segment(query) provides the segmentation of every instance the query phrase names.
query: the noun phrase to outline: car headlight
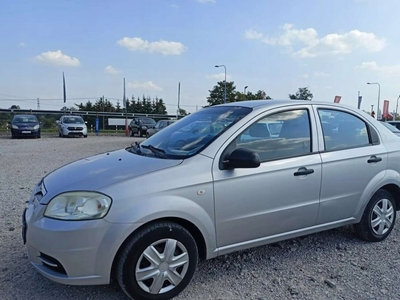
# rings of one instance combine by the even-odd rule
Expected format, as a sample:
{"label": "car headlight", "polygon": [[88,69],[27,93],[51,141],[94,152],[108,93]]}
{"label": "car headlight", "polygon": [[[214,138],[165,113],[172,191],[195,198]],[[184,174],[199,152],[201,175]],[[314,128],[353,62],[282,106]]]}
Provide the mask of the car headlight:
{"label": "car headlight", "polygon": [[142,129],[147,129],[147,126],[142,126]]}
{"label": "car headlight", "polygon": [[44,216],[46,217],[64,220],[89,220],[102,218],[107,214],[112,202],[111,198],[103,194],[95,192],[68,192],[59,195],[52,199],[45,210]]}
{"label": "car headlight", "polygon": [[18,129],[18,126],[16,125],[12,125],[13,130],[14,129]]}
{"label": "car headlight", "polygon": [[40,126],[39,125],[35,125],[34,128],[34,130],[38,130]]}

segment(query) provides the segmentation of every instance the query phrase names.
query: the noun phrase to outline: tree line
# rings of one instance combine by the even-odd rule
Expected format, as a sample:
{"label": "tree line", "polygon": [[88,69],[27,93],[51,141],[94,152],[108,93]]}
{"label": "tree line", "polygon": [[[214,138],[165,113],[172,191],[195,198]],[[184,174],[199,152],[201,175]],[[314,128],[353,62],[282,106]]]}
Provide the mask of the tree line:
{"label": "tree line", "polygon": [[[86,111],[109,112],[125,112],[124,104],[118,100],[115,106],[107,97],[102,97],[93,102],[89,100],[85,103],[76,103],[70,107],[64,106],[60,111],[60,116],[52,115],[42,115],[38,116],[44,127],[49,128],[55,127],[55,121],[64,113],[71,111]],[[167,110],[163,99],[157,97],[153,98],[149,96],[135,97],[133,94],[130,99],[126,97],[126,109],[128,113],[158,114],[163,115],[167,115]],[[250,100],[273,99],[263,90],[257,90],[257,92],[245,91],[241,92],[236,90],[236,87],[233,81],[226,82],[226,103]],[[209,92],[207,99],[208,106],[223,104],[225,86],[224,81],[219,81]],[[312,100],[313,95],[307,87],[301,87],[296,93],[287,95],[291,99]],[[5,126],[7,122],[11,121],[13,114],[0,114],[0,126]],[[85,120],[90,124],[94,124],[96,116],[85,116]],[[184,116],[188,114],[184,109],[180,108],[179,115]],[[10,109],[19,109],[19,105],[12,105]],[[105,122],[107,125],[107,117],[105,117]]]}
{"label": "tree line", "polygon": [[[245,91],[241,92],[236,90],[236,86],[234,85],[234,81],[229,81],[231,82],[226,82],[226,103],[244,101],[248,100],[252,100],[273,99],[263,90],[259,90],[254,93],[250,91]],[[207,98],[208,106],[222,104],[224,100],[224,96],[225,86],[224,81],[220,81],[209,91],[209,95]],[[301,87],[293,94],[288,94],[289,99],[298,100],[313,100],[313,95],[311,91],[310,91],[308,87]]]}

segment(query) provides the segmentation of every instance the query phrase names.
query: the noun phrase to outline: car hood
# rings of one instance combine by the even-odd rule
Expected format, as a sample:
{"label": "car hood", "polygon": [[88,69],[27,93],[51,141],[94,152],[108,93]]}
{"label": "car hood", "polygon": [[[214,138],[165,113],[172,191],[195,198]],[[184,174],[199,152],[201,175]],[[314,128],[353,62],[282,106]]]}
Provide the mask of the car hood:
{"label": "car hood", "polygon": [[39,125],[39,123],[27,123],[15,122],[11,124],[18,126],[19,127],[32,128],[37,125]]}
{"label": "car hood", "polygon": [[84,123],[66,123],[62,124],[68,127],[84,127],[87,125]]}
{"label": "car hood", "polygon": [[122,149],[82,159],[64,166],[48,174],[43,180],[45,188],[47,192],[46,196],[42,198],[41,204],[46,204],[55,196],[63,192],[83,190],[86,191],[93,191],[115,183],[160,170],[178,165],[183,161],[181,160],[163,159],[152,157],[148,157],[135,154]]}

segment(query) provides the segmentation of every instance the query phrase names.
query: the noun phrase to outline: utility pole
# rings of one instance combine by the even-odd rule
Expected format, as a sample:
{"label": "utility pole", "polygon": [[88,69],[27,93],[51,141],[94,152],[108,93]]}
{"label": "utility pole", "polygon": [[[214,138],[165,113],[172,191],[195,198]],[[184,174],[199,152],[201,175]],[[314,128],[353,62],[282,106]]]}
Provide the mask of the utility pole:
{"label": "utility pole", "polygon": [[37,110],[40,110],[40,101],[38,97],[37,100]]}
{"label": "utility pole", "polygon": [[105,121],[104,117],[105,107],[105,101],[104,94],[102,100],[103,98],[103,132],[105,128]]}
{"label": "utility pole", "polygon": [[179,119],[180,105],[180,83],[179,81],[178,88],[178,100],[177,115],[177,120]]}

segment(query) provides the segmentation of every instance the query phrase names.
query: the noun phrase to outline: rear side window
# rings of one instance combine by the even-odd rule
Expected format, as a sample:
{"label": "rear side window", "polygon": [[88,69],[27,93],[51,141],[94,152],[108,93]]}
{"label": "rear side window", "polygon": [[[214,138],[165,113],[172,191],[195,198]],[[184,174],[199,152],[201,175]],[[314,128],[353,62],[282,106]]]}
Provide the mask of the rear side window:
{"label": "rear side window", "polygon": [[326,109],[318,109],[319,116],[321,121],[323,132],[325,147],[325,151],[332,151],[353,148],[371,145],[369,137],[367,124],[359,118],[349,113]]}

